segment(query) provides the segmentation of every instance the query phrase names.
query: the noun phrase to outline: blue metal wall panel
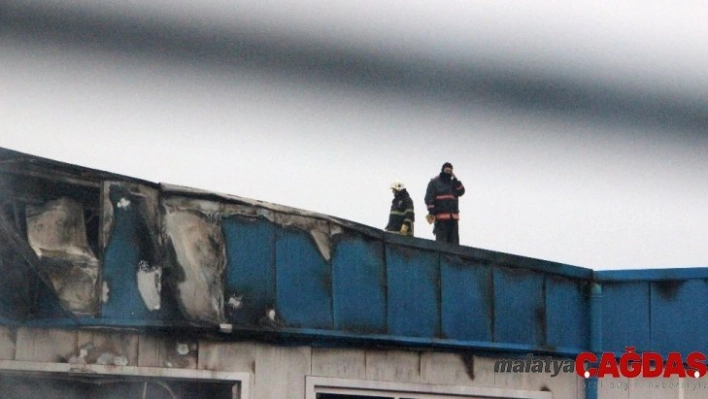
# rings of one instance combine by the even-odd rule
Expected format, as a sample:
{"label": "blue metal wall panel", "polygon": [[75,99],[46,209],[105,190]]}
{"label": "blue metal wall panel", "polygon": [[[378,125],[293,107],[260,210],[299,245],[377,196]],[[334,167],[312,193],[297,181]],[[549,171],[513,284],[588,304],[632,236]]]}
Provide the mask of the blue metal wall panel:
{"label": "blue metal wall panel", "polygon": [[473,261],[460,259],[455,257],[441,256],[440,264],[441,284],[441,325],[443,338],[458,340],[481,341],[492,341],[492,334],[493,289],[490,266],[476,265]]}
{"label": "blue metal wall panel", "polygon": [[[275,229],[272,223],[265,219],[251,219],[235,217],[231,217],[223,220],[222,225],[226,248],[227,263],[226,267],[225,286],[226,316],[233,324],[257,326],[266,314],[266,310],[275,306],[275,289],[276,279],[274,250],[275,246]],[[235,309],[227,304],[232,295],[240,297],[241,306]]]}
{"label": "blue metal wall panel", "polygon": [[708,309],[705,305],[708,301],[708,279],[694,279],[682,281],[664,281],[651,283],[651,349],[665,354],[672,351],[678,351],[685,355],[694,351],[705,351],[708,347]]}
{"label": "blue metal wall panel", "polygon": [[103,303],[102,312],[102,317],[117,319],[151,319],[152,315],[145,305],[138,290],[137,277],[138,266],[140,259],[139,249],[141,244],[139,240],[148,240],[139,234],[140,228],[139,211],[136,206],[131,206],[120,208],[114,206],[114,224],[107,247],[104,252],[103,272],[102,277],[104,282],[109,288],[107,301]]}
{"label": "blue metal wall panel", "polygon": [[582,281],[552,276],[546,276],[546,293],[547,345],[553,347],[587,348],[589,341],[589,317],[588,312],[589,306],[587,284]]}
{"label": "blue metal wall panel", "polygon": [[436,252],[424,251],[417,249],[389,244],[386,248],[386,256],[388,291],[388,333],[395,336],[425,337],[433,338],[438,336],[440,330],[439,295],[439,256]]}
{"label": "blue metal wall panel", "polygon": [[335,329],[368,333],[384,333],[386,329],[386,273],[383,257],[384,253],[382,241],[369,239],[362,236],[340,235],[338,241],[335,246],[332,261],[334,324]]}
{"label": "blue metal wall panel", "polygon": [[494,341],[497,342],[533,345],[543,345],[545,337],[545,305],[543,295],[543,275],[523,269],[513,269],[501,267],[494,267],[493,272],[495,308],[494,315]]}
{"label": "blue metal wall panel", "polygon": [[708,267],[693,267],[689,268],[655,269],[614,270],[598,271],[593,273],[593,277],[596,281],[603,282],[608,282],[647,281],[685,280],[698,279],[708,279]]}
{"label": "blue metal wall panel", "polygon": [[314,241],[308,233],[301,230],[278,228],[276,235],[276,292],[277,298],[276,311],[287,327],[330,329],[332,325],[331,272],[330,265],[319,252]]}
{"label": "blue metal wall panel", "polygon": [[623,353],[626,346],[634,346],[638,352],[655,350],[650,344],[650,330],[649,305],[650,301],[649,292],[649,282],[628,282],[626,283],[603,283],[602,320],[603,341],[602,350],[618,353]]}

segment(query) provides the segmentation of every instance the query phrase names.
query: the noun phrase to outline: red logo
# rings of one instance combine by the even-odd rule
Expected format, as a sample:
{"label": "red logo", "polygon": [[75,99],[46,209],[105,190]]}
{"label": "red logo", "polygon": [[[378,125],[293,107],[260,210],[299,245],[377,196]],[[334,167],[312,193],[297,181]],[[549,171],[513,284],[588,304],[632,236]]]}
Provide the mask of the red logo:
{"label": "red logo", "polygon": [[707,374],[706,355],[700,352],[692,352],[687,355],[685,363],[680,353],[676,352],[669,352],[665,363],[661,354],[654,352],[644,352],[640,354],[635,352],[635,347],[626,347],[625,352],[619,359],[619,364],[613,352],[603,353],[599,359],[593,352],[582,352],[576,357],[575,364],[576,374],[585,378],[596,377],[601,378],[605,376],[635,378],[640,376],[644,378],[664,377],[668,378],[675,375],[681,378],[689,377],[700,378]]}

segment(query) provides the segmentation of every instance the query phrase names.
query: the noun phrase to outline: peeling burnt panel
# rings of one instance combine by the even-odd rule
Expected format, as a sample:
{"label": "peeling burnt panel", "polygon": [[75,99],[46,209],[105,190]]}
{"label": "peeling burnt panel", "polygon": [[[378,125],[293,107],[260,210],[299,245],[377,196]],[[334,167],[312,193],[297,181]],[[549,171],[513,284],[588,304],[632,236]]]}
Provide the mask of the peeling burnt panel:
{"label": "peeling burnt panel", "polygon": [[[43,317],[69,318],[77,321],[76,316],[61,305],[59,297],[51,281],[41,266],[40,260],[24,238],[20,234],[12,223],[6,220],[4,216],[0,214],[0,258],[3,266],[7,266],[10,270],[0,270],[4,277],[0,286],[0,296],[5,304],[16,302],[11,309],[6,308],[2,309],[5,315],[16,320],[27,320],[41,313]],[[37,301],[38,297],[42,292],[46,292],[45,300],[41,304]]]}
{"label": "peeling burnt panel", "polygon": [[103,245],[104,249],[109,242],[114,222],[114,213],[116,208],[131,206],[136,207],[146,241],[152,244],[152,248],[148,249],[152,253],[148,256],[144,250],[140,257],[153,265],[161,264],[162,260],[162,237],[160,233],[159,206],[159,192],[154,188],[132,183],[110,181],[104,183],[103,193],[104,197],[102,236]]}
{"label": "peeling burnt panel", "polygon": [[96,302],[96,285],[99,263],[87,240],[84,210],[81,204],[70,198],[63,197],[39,205],[26,205],[27,233],[29,244],[41,261],[41,267],[50,279],[64,307],[77,314],[93,314]]}
{"label": "peeling burnt panel", "polygon": [[49,201],[65,198],[70,198],[80,204],[83,210],[83,214],[87,243],[92,252],[96,254],[100,252],[98,239],[99,231],[99,202],[100,190],[98,186],[81,186],[64,182],[60,179],[53,180],[36,177],[10,174],[0,175],[0,191],[3,211],[8,215],[12,214],[16,224],[23,236],[27,236],[25,210],[27,205],[42,205]]}
{"label": "peeling burnt panel", "polygon": [[[299,215],[280,213],[276,213],[275,223],[285,227],[292,227],[303,230],[308,232],[314,241],[321,255],[326,261],[330,261],[331,257],[330,223],[328,221]],[[338,227],[337,231],[341,233],[342,229]]]}
{"label": "peeling burnt panel", "polygon": [[140,261],[137,276],[138,289],[143,300],[146,306],[149,310],[159,310],[161,305],[160,298],[162,283],[162,268],[159,266],[152,266],[144,261]]}
{"label": "peeling burnt panel", "polygon": [[41,205],[28,205],[26,211],[28,240],[30,245],[40,258],[45,257],[72,257],[83,262],[96,261],[96,257],[88,245],[82,205],[69,198],[63,197],[56,200],[49,201]]}
{"label": "peeling burnt panel", "polygon": [[163,193],[171,197],[165,202],[174,208],[185,209],[197,209],[208,215],[217,215],[221,217],[235,215],[256,217],[260,216],[282,226],[298,228],[307,231],[311,235],[324,259],[329,261],[331,257],[332,237],[343,233],[344,228],[359,232],[367,235],[380,236],[380,231],[361,224],[323,214],[261,201],[225,194],[214,193],[186,187],[163,184]]}
{"label": "peeling burnt panel", "polygon": [[203,214],[212,220],[219,220],[225,217],[237,215],[254,218],[258,217],[262,217],[274,222],[274,213],[270,210],[249,205],[238,204],[182,197],[171,197],[164,200],[165,206],[171,209],[187,211],[188,210],[197,211]]}
{"label": "peeling burnt panel", "polygon": [[154,266],[159,265],[163,262],[159,225],[157,214],[158,210],[158,206],[156,202],[156,193],[153,193],[154,197],[132,191],[133,188],[129,185],[117,184],[113,183],[108,187],[108,201],[105,202],[104,211],[104,239],[107,244],[112,228],[113,222],[116,209],[133,209],[139,238],[137,241],[140,259],[145,261]]}
{"label": "peeling burnt panel", "polygon": [[[252,205],[233,204],[179,197],[173,197],[165,200],[165,206],[171,209],[186,211],[197,211],[216,223],[226,217],[232,216],[263,217],[272,222],[285,227],[294,227],[305,231],[310,234],[323,258],[329,261],[331,256],[331,236],[343,233],[342,227],[327,220],[295,213],[275,212],[271,210],[262,208],[258,204]],[[282,210],[288,210],[284,206]]]}
{"label": "peeling burnt panel", "polygon": [[221,227],[217,221],[211,220],[200,212],[170,209],[166,206],[165,221],[165,231],[174,257],[173,262],[178,273],[172,272],[166,277],[176,295],[181,310],[189,320],[222,323],[224,319],[223,310],[224,300],[223,296],[226,260],[226,248]]}
{"label": "peeling burnt panel", "polygon": [[53,172],[47,172],[42,177],[31,174],[8,172],[0,175],[0,212],[14,227],[18,236],[23,238],[39,260],[38,264],[33,266],[40,275],[57,293],[63,308],[79,315],[94,315],[97,307],[95,289],[99,263],[97,256],[99,252],[99,207],[100,189],[98,184],[88,181],[84,184],[74,184],[58,174],[52,179]]}
{"label": "peeling burnt panel", "polygon": [[[112,182],[105,185],[104,194],[108,196],[104,202],[104,214],[103,237],[107,246],[113,229],[115,218],[115,212],[130,210],[135,225],[137,238],[136,243],[140,261],[135,265],[137,286],[139,292],[147,309],[151,311],[155,311],[161,309],[161,298],[163,267],[165,260],[159,224],[158,209],[158,194],[156,190],[138,185],[126,183]],[[105,286],[103,291],[110,291],[109,287]]]}

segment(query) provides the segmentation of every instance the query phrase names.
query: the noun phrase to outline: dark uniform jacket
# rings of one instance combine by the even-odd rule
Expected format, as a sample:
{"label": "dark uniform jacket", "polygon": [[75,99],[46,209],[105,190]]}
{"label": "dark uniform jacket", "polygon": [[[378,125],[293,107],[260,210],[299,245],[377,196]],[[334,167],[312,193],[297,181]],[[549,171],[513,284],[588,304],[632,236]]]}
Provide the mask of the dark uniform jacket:
{"label": "dark uniform jacket", "polygon": [[430,180],[426,190],[425,201],[429,214],[434,215],[436,221],[449,220],[459,220],[458,197],[464,195],[465,189],[462,182],[451,176],[441,172],[439,175]]}
{"label": "dark uniform jacket", "polygon": [[406,189],[397,192],[392,202],[389,216],[389,220],[385,230],[399,232],[403,224],[408,226],[408,235],[413,235],[413,223],[415,219],[414,208],[413,201]]}

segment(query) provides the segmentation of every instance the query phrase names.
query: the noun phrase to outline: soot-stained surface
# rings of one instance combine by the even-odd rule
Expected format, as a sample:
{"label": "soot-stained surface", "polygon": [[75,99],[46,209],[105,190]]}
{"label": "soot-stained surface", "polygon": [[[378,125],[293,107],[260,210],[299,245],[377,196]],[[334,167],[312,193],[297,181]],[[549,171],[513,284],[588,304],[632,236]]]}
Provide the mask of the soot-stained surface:
{"label": "soot-stained surface", "polygon": [[192,211],[168,210],[165,215],[165,230],[171,244],[175,259],[175,267],[179,268],[179,273],[173,274],[173,281],[169,282],[174,285],[176,294],[181,308],[187,317],[192,320],[219,322],[223,322],[223,297],[224,275],[226,260],[225,244],[221,228],[216,222],[210,221],[202,214]]}
{"label": "soot-stained surface", "polygon": [[41,266],[49,277],[65,308],[77,314],[93,314],[96,300],[96,292],[95,288],[98,275],[99,262],[96,256],[89,247],[86,232],[83,206],[75,200],[65,197],[38,205],[27,205],[27,232],[29,244],[41,260]]}

